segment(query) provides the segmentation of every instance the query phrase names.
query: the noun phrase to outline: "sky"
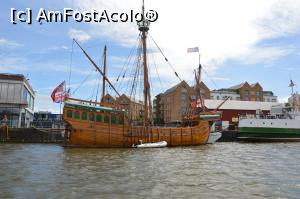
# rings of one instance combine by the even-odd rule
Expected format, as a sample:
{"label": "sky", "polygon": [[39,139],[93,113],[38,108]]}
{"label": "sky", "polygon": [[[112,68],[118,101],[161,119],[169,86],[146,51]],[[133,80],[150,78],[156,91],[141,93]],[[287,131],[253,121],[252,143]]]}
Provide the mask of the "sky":
{"label": "sky", "polygon": [[[211,90],[230,87],[245,81],[252,83],[259,82],[264,90],[273,91],[280,101],[285,102],[290,95],[291,90],[288,86],[291,78],[296,85],[300,85],[300,0],[191,0],[187,1],[155,0],[145,0],[146,10],[155,10],[158,14],[158,19],[150,25],[148,40],[148,55],[152,97],[180,82],[174,74],[173,68],[178,73],[180,78],[185,80],[191,85],[195,84],[193,71],[198,65],[198,53],[187,53],[187,48],[198,46],[201,56],[201,62],[203,66],[202,80]],[[39,23],[35,19],[41,7],[48,11],[63,11],[65,7],[82,12],[94,9],[101,13],[104,9],[108,12],[140,12],[142,0],[129,0],[125,1],[109,0],[46,0],[42,1],[28,0],[0,1],[0,73],[16,73],[25,75],[36,92],[35,111],[44,110],[55,112],[59,112],[59,104],[52,103],[50,96],[53,89],[63,81],[67,82],[67,87],[71,89],[72,97],[90,100],[98,100],[101,92],[100,76],[78,47],[73,42],[73,37],[77,40],[101,68],[103,61],[103,47],[107,44],[107,73],[113,83],[120,92],[130,92],[131,75],[134,71],[136,58],[130,54],[136,54],[137,39],[139,32],[135,22],[76,22],[71,20],[67,22],[48,22]],[[30,8],[33,14],[33,21],[31,25],[19,22],[15,24],[11,23],[11,8],[21,11]],[[168,59],[168,64],[152,40],[155,41]],[[125,73],[124,77],[116,81],[118,76],[122,77]],[[116,94],[108,88],[109,93]]]}

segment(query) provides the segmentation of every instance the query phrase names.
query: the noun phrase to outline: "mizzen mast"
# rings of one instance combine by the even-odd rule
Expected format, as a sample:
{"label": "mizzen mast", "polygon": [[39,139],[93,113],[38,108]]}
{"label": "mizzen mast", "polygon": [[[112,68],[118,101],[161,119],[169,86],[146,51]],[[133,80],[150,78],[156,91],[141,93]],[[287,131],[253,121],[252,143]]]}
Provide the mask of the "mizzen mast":
{"label": "mizzen mast", "polygon": [[144,79],[144,120],[144,124],[143,122],[144,127],[148,127],[149,123],[149,108],[151,99],[150,98],[150,86],[148,76],[147,56],[147,46],[146,42],[147,38],[147,33],[149,29],[150,22],[146,19],[145,18],[144,0],[143,1],[142,9],[143,17],[142,21],[138,22],[138,28],[141,33],[142,44],[143,52],[143,59]]}

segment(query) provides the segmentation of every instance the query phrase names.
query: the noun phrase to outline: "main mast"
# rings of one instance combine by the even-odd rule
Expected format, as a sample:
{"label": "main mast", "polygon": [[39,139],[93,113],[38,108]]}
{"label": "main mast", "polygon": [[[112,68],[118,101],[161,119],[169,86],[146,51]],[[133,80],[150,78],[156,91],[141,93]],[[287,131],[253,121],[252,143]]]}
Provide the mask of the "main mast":
{"label": "main mast", "polygon": [[106,72],[106,52],[107,48],[105,44],[104,50],[104,54],[103,57],[104,55],[103,70],[104,76],[103,76],[102,91],[102,95],[101,102],[103,102],[105,94],[105,90],[106,84],[105,86],[106,80],[105,82]]}
{"label": "main mast", "polygon": [[143,17],[142,21],[138,22],[138,28],[141,33],[142,37],[143,56],[143,60],[144,78],[144,121],[143,125],[144,127],[148,127],[149,123],[149,114],[148,99],[150,103],[150,86],[148,78],[147,56],[147,44],[146,46],[147,33],[149,29],[150,22],[146,19],[145,18],[144,0],[143,1],[142,9]]}

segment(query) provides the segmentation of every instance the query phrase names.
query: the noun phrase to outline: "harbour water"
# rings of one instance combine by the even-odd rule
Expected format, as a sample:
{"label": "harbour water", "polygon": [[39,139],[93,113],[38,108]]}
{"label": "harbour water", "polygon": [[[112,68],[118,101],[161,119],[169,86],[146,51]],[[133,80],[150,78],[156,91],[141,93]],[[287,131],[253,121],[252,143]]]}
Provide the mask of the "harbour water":
{"label": "harbour water", "polygon": [[261,143],[257,144],[237,143],[218,143],[204,146],[152,149],[94,149],[64,148],[58,145],[36,144],[0,144],[0,188],[1,198],[206,198],[300,198],[300,143]]}

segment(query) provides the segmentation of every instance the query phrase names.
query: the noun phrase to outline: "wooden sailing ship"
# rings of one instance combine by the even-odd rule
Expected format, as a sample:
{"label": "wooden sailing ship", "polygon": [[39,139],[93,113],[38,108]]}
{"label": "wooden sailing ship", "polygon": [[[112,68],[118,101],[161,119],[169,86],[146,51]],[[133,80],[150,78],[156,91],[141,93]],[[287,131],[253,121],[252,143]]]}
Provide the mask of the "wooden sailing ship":
{"label": "wooden sailing ship", "polygon": [[[110,104],[103,102],[94,102],[71,98],[67,98],[64,103],[63,114],[64,121],[66,122],[65,141],[65,146],[90,147],[101,147],[105,148],[116,147],[129,147],[140,142],[147,143],[166,141],[169,146],[185,146],[206,144],[209,136],[212,121],[219,119],[219,115],[217,115],[213,112],[208,113],[204,112],[196,115],[190,115],[186,117],[181,127],[157,127],[152,125],[151,112],[151,108],[150,85],[148,79],[147,52],[146,40],[150,22],[145,19],[138,23],[139,30],[141,34],[143,70],[143,74],[144,80],[143,84],[144,88],[143,117],[143,125],[135,125],[130,118],[129,114],[121,104]],[[103,72],[80,45],[76,42],[86,56],[103,77],[102,99],[104,98],[105,92],[105,83],[108,83],[118,96],[121,96],[109,80],[105,73],[106,67],[106,47],[104,51],[104,67]],[[144,14],[144,4],[142,10]]]}

